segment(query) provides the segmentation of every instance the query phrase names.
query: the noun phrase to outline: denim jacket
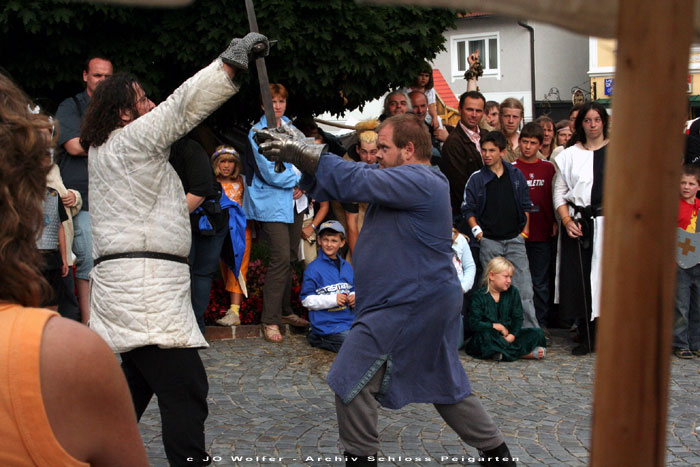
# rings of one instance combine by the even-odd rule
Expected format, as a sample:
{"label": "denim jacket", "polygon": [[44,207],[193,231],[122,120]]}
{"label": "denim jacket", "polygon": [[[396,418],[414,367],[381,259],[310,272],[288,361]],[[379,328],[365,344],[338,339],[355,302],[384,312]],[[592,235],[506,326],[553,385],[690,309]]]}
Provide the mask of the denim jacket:
{"label": "denim jacket", "polygon": [[[300,176],[296,174],[290,163],[283,163],[286,170],[280,173],[275,172],[275,163],[268,160],[258,152],[258,146],[253,139],[254,131],[252,128],[249,133],[249,139],[259,172],[254,175],[252,181],[244,193],[243,207],[247,218],[264,222],[271,222],[294,223],[294,210],[293,189],[298,184]],[[262,116],[261,120],[252,127],[258,129],[267,127],[266,117]],[[283,116],[282,119],[285,124],[289,124],[289,119]]]}
{"label": "denim jacket", "polygon": [[[465,187],[464,200],[461,206],[462,213],[465,219],[474,216],[479,221],[480,217],[483,213],[486,203],[486,184],[495,178],[496,174],[485,166],[478,171],[473,173],[470,177]],[[527,223],[527,219],[525,213],[531,209],[532,204],[529,197],[529,188],[522,172],[507,162],[503,160],[504,171],[507,171],[512,184],[518,216],[519,229],[523,229]]]}

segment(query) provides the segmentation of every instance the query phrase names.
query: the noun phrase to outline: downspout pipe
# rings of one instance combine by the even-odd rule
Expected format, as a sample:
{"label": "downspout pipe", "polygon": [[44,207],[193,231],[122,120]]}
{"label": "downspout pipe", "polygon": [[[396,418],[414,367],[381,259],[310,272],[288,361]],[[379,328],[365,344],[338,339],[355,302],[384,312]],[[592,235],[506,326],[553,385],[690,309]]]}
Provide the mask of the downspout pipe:
{"label": "downspout pipe", "polygon": [[535,111],[536,89],[535,66],[535,59],[534,36],[534,29],[529,25],[520,20],[518,21],[518,25],[528,30],[530,37],[530,53],[531,93],[532,118],[535,119]]}

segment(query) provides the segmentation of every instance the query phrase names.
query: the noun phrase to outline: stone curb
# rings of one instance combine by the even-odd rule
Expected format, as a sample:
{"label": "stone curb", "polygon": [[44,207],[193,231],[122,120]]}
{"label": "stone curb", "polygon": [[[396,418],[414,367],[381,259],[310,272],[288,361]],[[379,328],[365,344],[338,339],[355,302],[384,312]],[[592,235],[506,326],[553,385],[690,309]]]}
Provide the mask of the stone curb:
{"label": "stone curb", "polygon": [[[242,325],[230,327],[222,326],[206,326],[205,337],[207,341],[222,340],[256,338],[262,338],[261,328],[259,324],[253,325]],[[306,334],[307,329],[288,325],[280,325],[280,331],[283,336],[288,334],[295,335],[301,335]]]}

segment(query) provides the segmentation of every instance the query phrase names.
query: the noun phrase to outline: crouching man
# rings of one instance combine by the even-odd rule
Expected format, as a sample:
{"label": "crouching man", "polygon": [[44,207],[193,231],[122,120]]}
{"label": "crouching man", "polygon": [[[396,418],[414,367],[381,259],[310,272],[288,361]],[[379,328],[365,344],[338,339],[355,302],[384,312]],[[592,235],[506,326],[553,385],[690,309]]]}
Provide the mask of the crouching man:
{"label": "crouching man", "polygon": [[321,155],[321,148],[285,136],[273,130],[260,130],[260,151],[270,159],[291,162],[306,174],[302,180],[314,198],[369,203],[362,231],[354,252],[356,299],[356,318],[328,374],[327,381],[335,395],[340,437],[346,452],[348,465],[376,465],[379,442],[377,423],[379,405],[393,409],[412,403],[432,403],[446,422],[468,444],[477,448],[490,465],[514,465],[502,434],[471,390],[467,376],[459,360],[457,347],[462,291],[452,261],[451,210],[447,178],[430,169],[431,143],[427,128],[414,114],[405,114],[388,118],[378,128],[378,165],[356,164],[328,154]]}

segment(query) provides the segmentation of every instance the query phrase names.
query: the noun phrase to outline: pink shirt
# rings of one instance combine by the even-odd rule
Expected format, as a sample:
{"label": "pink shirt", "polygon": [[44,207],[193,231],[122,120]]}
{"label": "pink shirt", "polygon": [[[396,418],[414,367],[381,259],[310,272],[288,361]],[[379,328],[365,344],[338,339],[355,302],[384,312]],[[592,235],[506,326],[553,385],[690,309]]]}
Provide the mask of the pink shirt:
{"label": "pink shirt", "polygon": [[477,150],[481,155],[480,139],[480,135],[479,128],[475,131],[470,130],[469,128],[460,121],[459,123],[462,128],[465,132],[471,141],[475,144]]}

